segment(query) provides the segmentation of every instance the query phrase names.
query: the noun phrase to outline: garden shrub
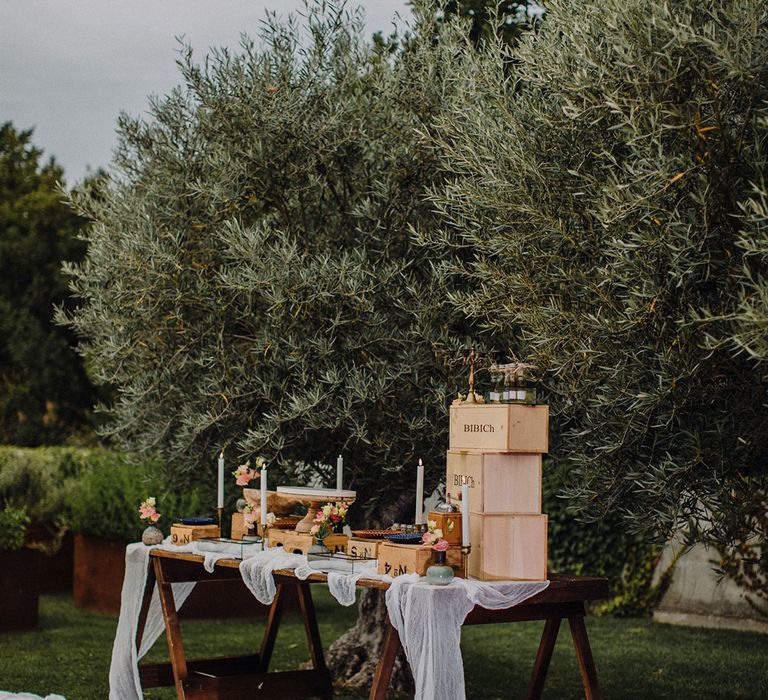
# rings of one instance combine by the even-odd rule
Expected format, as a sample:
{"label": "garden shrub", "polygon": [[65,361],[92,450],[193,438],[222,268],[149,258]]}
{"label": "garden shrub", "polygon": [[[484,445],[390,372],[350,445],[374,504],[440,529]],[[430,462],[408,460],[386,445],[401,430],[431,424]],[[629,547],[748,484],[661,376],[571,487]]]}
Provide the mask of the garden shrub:
{"label": "garden shrub", "polygon": [[27,526],[29,523],[29,517],[24,509],[9,507],[4,507],[0,512],[0,551],[11,551],[21,549],[24,544]]}
{"label": "garden shrub", "polygon": [[[31,524],[47,532],[47,540],[31,543],[37,548],[54,552],[65,533],[70,530],[114,540],[136,540],[145,526],[137,515],[138,504],[150,494],[157,498],[160,512],[165,516],[160,523],[166,530],[173,516],[209,514],[215,502],[215,480],[212,466],[210,484],[191,484],[177,492],[168,490],[160,473],[162,465],[156,461],[139,461],[132,455],[111,450],[51,447],[39,448],[0,447],[0,502],[12,509],[23,509],[28,515]],[[232,492],[226,510],[231,510],[234,496]]]}
{"label": "garden shrub", "polygon": [[122,453],[111,453],[112,462],[97,461],[81,479],[71,503],[71,528],[76,532],[115,541],[138,541],[143,530],[149,523],[139,519],[138,505],[150,495],[156,498],[158,511],[164,516],[157,524],[167,535],[172,518],[193,515],[210,515],[215,504],[215,483],[213,469],[210,485],[193,485],[177,490],[169,489],[162,475],[160,462],[151,460],[139,462]]}

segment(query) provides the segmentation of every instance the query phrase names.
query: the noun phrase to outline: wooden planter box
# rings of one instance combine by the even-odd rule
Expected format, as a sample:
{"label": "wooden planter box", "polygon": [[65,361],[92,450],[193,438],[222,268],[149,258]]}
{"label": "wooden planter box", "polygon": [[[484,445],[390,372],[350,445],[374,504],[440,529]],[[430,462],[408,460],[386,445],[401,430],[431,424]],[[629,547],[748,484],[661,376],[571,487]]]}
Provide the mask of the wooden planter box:
{"label": "wooden planter box", "polygon": [[483,580],[547,580],[547,515],[471,514],[470,523],[471,551],[468,558],[468,576]]}
{"label": "wooden planter box", "polygon": [[15,632],[35,629],[38,624],[38,589],[39,573],[38,569],[40,553],[29,548],[11,551],[0,551],[0,632]]}
{"label": "wooden planter box", "polygon": [[546,453],[548,449],[548,406],[544,405],[535,406],[519,404],[472,404],[468,405],[451,405],[450,410],[449,450],[478,450],[500,452]]}
{"label": "wooden planter box", "polygon": [[446,492],[452,502],[464,508],[461,498],[463,482],[468,484],[469,510],[475,513],[523,513],[540,514],[542,506],[542,456],[538,453],[529,454],[521,453],[514,454],[473,452],[450,450],[447,455]]}
{"label": "wooden planter box", "polygon": [[[378,547],[378,574],[387,575],[394,577],[405,574],[415,573],[424,576],[428,567],[434,563],[434,552],[430,546],[398,544],[384,540]],[[446,551],[446,563],[454,569],[454,574],[458,576],[464,576],[461,548],[455,545]]]}
{"label": "wooden planter box", "polygon": [[[107,541],[93,536],[78,534],[75,538],[75,553],[73,594],[76,607],[113,615],[119,614],[121,592],[125,569],[125,549],[128,543]],[[193,591],[179,612],[182,619],[224,619],[246,617],[265,617],[269,608],[260,604],[239,580],[227,580],[204,585],[216,585],[218,594],[210,597],[200,585]]]}
{"label": "wooden planter box", "polygon": [[75,607],[108,614],[118,614],[120,607],[120,597],[125,570],[125,549],[128,543],[110,541],[84,534],[75,535],[73,594]]}

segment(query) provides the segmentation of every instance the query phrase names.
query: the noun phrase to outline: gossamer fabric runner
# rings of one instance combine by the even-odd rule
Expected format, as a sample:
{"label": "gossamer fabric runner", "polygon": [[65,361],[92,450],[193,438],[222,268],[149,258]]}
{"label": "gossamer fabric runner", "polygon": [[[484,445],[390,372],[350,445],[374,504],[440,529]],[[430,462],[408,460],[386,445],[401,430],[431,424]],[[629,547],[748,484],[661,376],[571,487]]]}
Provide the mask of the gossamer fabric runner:
{"label": "gossamer fabric runner", "polygon": [[[135,640],[149,565],[149,557],[151,549],[166,549],[170,551],[195,553],[205,556],[204,568],[212,573],[216,560],[223,558],[231,558],[231,555],[198,551],[195,543],[182,546],[171,545],[168,537],[163,543],[155,547],[149,547],[140,542],[129,544],[126,549],[126,567],[121,596],[119,619],[112,653],[109,676],[110,700],[142,700],[143,696],[138,669],[138,662],[149,650],[165,628],[158,591],[155,585],[146,621],[140,650],[136,648]],[[195,586],[194,582],[172,583],[175,607],[179,610]]]}
{"label": "gossamer fabric runner", "polygon": [[417,700],[465,700],[464,672],[460,646],[461,627],[467,615],[475,605],[490,609],[503,609],[517,605],[547,588],[549,581],[484,582],[468,579],[455,578],[448,586],[432,586],[416,574],[396,576],[386,594],[386,602],[390,621],[398,633],[415,680]]}

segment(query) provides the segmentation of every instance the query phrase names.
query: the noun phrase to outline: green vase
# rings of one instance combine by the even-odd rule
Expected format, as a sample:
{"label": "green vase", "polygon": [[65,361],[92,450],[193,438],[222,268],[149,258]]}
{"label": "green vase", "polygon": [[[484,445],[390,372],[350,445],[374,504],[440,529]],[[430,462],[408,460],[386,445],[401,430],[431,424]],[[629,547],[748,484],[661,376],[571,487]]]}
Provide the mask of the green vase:
{"label": "green vase", "polygon": [[454,577],[454,573],[452,567],[446,565],[446,551],[435,551],[434,555],[435,559],[435,564],[431,565],[426,572],[427,581],[432,585],[448,585]]}

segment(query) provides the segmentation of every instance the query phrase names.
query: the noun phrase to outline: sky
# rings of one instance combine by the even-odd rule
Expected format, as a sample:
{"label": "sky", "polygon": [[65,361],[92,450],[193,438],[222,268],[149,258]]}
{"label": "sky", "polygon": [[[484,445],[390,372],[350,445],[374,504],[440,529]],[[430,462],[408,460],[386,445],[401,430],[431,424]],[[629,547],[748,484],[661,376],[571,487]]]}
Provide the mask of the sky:
{"label": "sky", "polygon": [[[34,128],[33,143],[62,164],[68,184],[81,179],[88,171],[107,166],[114,146],[116,121],[121,110],[137,116],[146,113],[149,95],[164,95],[181,81],[176,63],[180,35],[192,46],[198,59],[202,59],[211,46],[237,47],[243,32],[255,38],[266,9],[285,15],[303,8],[302,0],[0,0],[0,123],[11,120],[17,129]],[[363,0],[367,31],[390,33],[396,13],[405,19],[410,13],[405,0]]]}

